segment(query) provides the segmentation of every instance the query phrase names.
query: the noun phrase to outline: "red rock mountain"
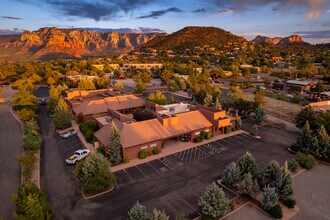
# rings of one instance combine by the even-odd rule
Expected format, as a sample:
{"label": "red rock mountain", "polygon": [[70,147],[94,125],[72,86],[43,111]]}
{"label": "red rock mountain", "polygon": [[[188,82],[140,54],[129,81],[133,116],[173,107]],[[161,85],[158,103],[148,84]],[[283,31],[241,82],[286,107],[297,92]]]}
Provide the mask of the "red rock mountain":
{"label": "red rock mountain", "polygon": [[257,44],[268,44],[282,46],[288,46],[292,44],[301,44],[305,43],[302,39],[300,35],[294,35],[287,37],[281,38],[283,37],[278,37],[272,38],[258,35],[252,42],[256,43]]}
{"label": "red rock mountain", "polygon": [[156,33],[145,34],[121,33],[114,32],[106,33],[101,33],[84,30],[49,28],[42,28],[36,31],[25,31],[20,35],[0,36],[0,60],[21,60],[50,59],[59,57],[68,58],[76,58],[92,56],[105,56],[110,54],[128,52],[133,50],[157,36],[162,34]]}

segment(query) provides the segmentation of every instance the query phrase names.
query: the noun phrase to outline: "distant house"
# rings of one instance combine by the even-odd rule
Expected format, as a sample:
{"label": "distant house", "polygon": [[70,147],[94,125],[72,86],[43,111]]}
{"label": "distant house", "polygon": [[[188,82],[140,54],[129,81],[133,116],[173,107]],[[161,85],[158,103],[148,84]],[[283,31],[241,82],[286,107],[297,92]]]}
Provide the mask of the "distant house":
{"label": "distant house", "polygon": [[252,65],[244,64],[245,65],[240,65],[240,68],[243,69],[253,69],[257,71],[258,72],[262,71],[261,70],[261,68],[260,67],[256,67]]}
{"label": "distant house", "polygon": [[98,76],[82,75],[71,75],[67,76],[64,76],[64,80],[65,82],[76,83],[80,82],[81,79],[90,79],[94,80],[98,78]]}
{"label": "distant house", "polygon": [[310,105],[317,114],[326,113],[324,112],[330,111],[330,101],[319,101],[321,102],[316,102],[308,104]]}
{"label": "distant house", "polygon": [[290,80],[287,80],[285,85],[285,89],[288,91],[297,92],[301,94],[305,92],[303,91],[310,91],[311,87],[313,86],[313,82],[309,81]]}
{"label": "distant house", "polygon": [[131,68],[134,68],[138,70],[143,70],[145,69],[149,71],[150,72],[152,68],[157,69],[159,69],[163,67],[163,64],[159,63],[148,63],[144,64],[123,64],[123,65],[120,69],[125,72]]}

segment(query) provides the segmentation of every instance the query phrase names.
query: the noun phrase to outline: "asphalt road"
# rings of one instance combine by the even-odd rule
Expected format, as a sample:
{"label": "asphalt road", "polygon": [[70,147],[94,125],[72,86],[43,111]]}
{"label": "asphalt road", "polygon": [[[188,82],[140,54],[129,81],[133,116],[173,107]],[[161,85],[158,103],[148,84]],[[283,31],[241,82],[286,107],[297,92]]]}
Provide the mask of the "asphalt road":
{"label": "asphalt road", "polygon": [[[104,195],[90,200],[84,200],[80,194],[79,190],[79,186],[73,177],[73,167],[65,165],[64,161],[65,155],[62,144],[59,138],[55,133],[50,119],[46,113],[46,106],[41,106],[39,110],[39,121],[44,140],[42,148],[42,178],[46,191],[47,198],[55,208],[56,212],[56,219],[109,219],[114,220],[127,218],[127,212],[130,208],[137,200],[146,205],[151,210],[155,208],[163,209],[172,216],[185,215],[195,211],[197,207],[197,200],[207,185],[219,178],[223,173],[225,166],[230,162],[236,160],[248,150],[252,153],[258,162],[262,165],[273,159],[283,162],[292,157],[284,148],[285,145],[289,145],[295,138],[295,134],[285,131],[266,126],[259,129],[262,140],[256,142],[238,145],[228,145],[228,150],[214,156],[204,158],[202,153],[199,160],[194,161],[174,169],[169,169],[165,172],[155,172],[155,175],[140,178],[126,184],[118,184],[113,192]],[[132,168],[130,175],[136,174]]]}
{"label": "asphalt road", "polygon": [[0,217],[3,217],[5,220],[13,218],[13,214],[15,207],[12,201],[12,194],[16,193],[18,188],[20,184],[20,169],[15,159],[17,157],[21,154],[22,140],[22,131],[20,126],[16,120],[14,119],[9,110],[10,106],[6,103],[7,104],[0,104],[0,165]]}

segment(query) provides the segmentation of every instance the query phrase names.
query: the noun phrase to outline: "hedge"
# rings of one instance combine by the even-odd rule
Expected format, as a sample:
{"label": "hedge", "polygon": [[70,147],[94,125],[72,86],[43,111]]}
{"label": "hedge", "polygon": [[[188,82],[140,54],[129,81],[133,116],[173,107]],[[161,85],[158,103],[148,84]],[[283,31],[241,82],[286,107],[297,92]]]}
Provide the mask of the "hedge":
{"label": "hedge", "polygon": [[84,135],[87,142],[92,143],[93,139],[93,134],[98,130],[98,126],[97,122],[92,120],[89,120],[85,122],[80,124],[79,127],[80,130]]}

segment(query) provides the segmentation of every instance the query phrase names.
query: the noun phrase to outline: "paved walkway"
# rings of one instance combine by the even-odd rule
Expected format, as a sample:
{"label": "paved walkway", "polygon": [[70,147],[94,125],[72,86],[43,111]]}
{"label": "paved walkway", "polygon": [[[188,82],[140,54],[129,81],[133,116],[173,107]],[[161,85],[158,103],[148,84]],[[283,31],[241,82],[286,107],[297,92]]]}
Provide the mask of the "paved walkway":
{"label": "paved walkway", "polygon": [[157,155],[151,155],[144,159],[133,159],[128,163],[123,163],[116,166],[110,168],[112,172],[114,172],[125,169],[157,159],[183,151],[192,148],[196,147],[200,145],[215,141],[220,139],[242,133],[248,133],[242,130],[237,131],[233,132],[226,134],[218,135],[209,140],[204,140],[204,141],[200,143],[188,142],[180,142],[174,141],[170,143],[166,144],[166,145],[162,150],[161,148],[161,153]]}

